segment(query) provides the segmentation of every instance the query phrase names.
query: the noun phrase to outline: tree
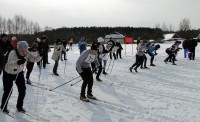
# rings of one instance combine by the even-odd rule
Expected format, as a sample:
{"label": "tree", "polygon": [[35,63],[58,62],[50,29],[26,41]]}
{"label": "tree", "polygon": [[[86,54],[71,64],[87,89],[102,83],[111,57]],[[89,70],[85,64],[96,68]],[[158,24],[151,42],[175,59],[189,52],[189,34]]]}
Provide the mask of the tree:
{"label": "tree", "polygon": [[190,20],[187,18],[185,18],[181,20],[179,26],[180,31],[187,31],[191,29]]}

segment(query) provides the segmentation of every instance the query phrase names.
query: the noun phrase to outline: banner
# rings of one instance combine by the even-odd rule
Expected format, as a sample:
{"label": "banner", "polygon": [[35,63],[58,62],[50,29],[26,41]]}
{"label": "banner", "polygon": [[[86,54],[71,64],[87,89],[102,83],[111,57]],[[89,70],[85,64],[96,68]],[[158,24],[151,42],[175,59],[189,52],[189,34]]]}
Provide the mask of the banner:
{"label": "banner", "polygon": [[133,39],[130,37],[125,37],[125,41],[124,39],[125,43],[129,44],[132,43]]}

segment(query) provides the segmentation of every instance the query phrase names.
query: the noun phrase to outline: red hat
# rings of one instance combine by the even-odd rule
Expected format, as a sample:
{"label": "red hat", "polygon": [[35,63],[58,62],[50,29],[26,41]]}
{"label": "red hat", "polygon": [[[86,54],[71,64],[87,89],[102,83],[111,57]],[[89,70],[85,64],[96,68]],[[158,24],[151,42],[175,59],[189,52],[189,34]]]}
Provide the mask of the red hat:
{"label": "red hat", "polygon": [[12,44],[14,48],[17,48],[18,39],[14,36],[13,38],[12,36],[12,40],[11,44]]}

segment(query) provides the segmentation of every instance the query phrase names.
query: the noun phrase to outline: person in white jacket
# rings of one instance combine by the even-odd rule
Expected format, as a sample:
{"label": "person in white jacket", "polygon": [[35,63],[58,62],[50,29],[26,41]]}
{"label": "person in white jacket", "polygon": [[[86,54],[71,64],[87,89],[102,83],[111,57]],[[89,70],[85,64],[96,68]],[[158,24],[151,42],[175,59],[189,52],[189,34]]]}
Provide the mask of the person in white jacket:
{"label": "person in white jacket", "polygon": [[62,43],[62,40],[61,39],[57,39],[55,42],[54,47],[54,51],[52,56],[52,60],[56,61],[55,62],[53,69],[53,74],[57,76],[59,76],[58,72],[57,74],[57,70],[59,62],[59,61],[62,51],[63,51],[65,52],[69,50],[67,49],[65,49]]}
{"label": "person in white jacket", "polygon": [[28,43],[25,41],[19,41],[17,45],[17,49],[12,50],[9,54],[7,64],[6,62],[5,68],[3,72],[3,86],[4,92],[2,98],[1,106],[1,110],[6,113],[9,113],[9,111],[7,108],[8,101],[12,93],[13,81],[16,83],[18,90],[19,93],[16,107],[19,112],[26,112],[24,108],[23,107],[23,102],[25,97],[26,91],[25,81],[24,74],[23,70],[25,65],[26,60],[28,60],[32,62],[37,62],[42,59],[41,58],[42,53],[39,54],[41,55],[36,56],[32,55],[28,50]]}

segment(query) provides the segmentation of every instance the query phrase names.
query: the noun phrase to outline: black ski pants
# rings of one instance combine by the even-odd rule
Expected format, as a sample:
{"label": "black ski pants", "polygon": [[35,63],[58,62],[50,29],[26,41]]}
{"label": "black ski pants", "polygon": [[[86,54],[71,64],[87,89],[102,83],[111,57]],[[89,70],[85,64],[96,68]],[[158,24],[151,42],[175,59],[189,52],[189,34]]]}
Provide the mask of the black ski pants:
{"label": "black ski pants", "polygon": [[[26,91],[25,80],[23,71],[22,71],[17,75],[18,74],[12,75],[14,74],[8,74],[8,73],[4,71],[3,74],[3,86],[4,92],[2,97],[1,108],[2,110],[5,104],[5,108],[3,109],[7,109],[7,105],[10,97],[11,95],[9,97],[9,94],[12,89],[13,85],[13,81],[15,81],[16,84],[18,89],[19,95],[18,93],[18,98],[16,107],[19,109],[22,109],[23,107],[23,102],[25,97]],[[7,98],[8,100],[6,104],[6,102]],[[15,80],[16,78],[16,82]]]}
{"label": "black ski pants", "polygon": [[83,81],[81,89],[81,96],[85,96],[85,91],[87,86],[87,93],[88,95],[92,94],[93,80],[93,74],[90,67],[88,68],[82,68],[83,71],[80,75]]}

